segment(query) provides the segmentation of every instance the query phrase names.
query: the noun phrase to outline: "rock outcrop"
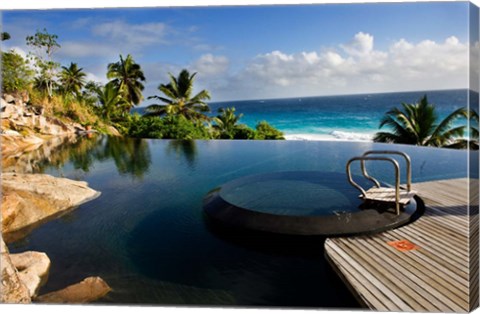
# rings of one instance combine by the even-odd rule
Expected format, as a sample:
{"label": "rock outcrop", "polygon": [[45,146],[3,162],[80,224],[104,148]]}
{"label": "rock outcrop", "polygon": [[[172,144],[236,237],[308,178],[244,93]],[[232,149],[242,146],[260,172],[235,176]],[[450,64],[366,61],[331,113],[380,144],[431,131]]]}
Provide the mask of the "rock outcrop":
{"label": "rock outcrop", "polygon": [[0,239],[0,248],[1,254],[0,258],[1,272],[0,303],[31,303],[31,298],[28,289],[24,283],[19,278],[17,270],[14,266],[10,258],[8,249],[3,240]]}
{"label": "rock outcrop", "polygon": [[33,174],[1,173],[2,193],[2,231],[4,239],[7,243],[18,239],[28,233],[28,229],[57,216],[61,213],[99,196],[100,193],[88,187],[88,183],[81,181],[76,181],[64,178],[57,178],[49,175],[41,174]]}
{"label": "rock outcrop", "polygon": [[22,253],[10,254],[10,258],[13,265],[17,270],[19,279],[24,283],[28,290],[30,298],[33,298],[37,296],[40,287],[44,285],[47,281],[50,267],[50,260],[45,253],[32,251],[28,251]]}
{"label": "rock outcrop", "polygon": [[18,304],[33,303],[60,303],[79,304],[92,302],[101,298],[108,294],[111,290],[107,283],[99,277],[89,277],[78,283],[60,290],[37,296],[40,287],[47,282],[50,265],[50,261],[48,257],[45,253],[31,251],[20,253],[10,254],[6,245],[2,239],[0,239],[0,245],[1,253],[0,260],[1,270],[0,303]]}
{"label": "rock outcrop", "polygon": [[79,304],[91,302],[103,297],[111,291],[111,289],[106,282],[99,277],[89,277],[78,283],[70,286],[69,286],[61,290],[55,291],[35,298],[34,302],[49,303],[60,303]]}
{"label": "rock outcrop", "polygon": [[44,135],[59,135],[71,133],[77,133],[86,131],[84,127],[77,123],[71,123],[67,124],[56,118],[43,115],[43,110],[41,106],[32,106],[28,104],[28,97],[14,97],[10,95],[6,95],[0,99],[0,108],[2,123],[2,133],[12,135],[19,135],[27,129],[34,131],[36,133]]}

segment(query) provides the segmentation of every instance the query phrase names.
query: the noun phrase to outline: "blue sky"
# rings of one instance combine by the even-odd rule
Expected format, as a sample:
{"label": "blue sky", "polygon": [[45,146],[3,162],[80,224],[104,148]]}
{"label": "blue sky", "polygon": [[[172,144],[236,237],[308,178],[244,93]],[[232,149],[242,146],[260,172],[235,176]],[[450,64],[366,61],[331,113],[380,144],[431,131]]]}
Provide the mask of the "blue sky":
{"label": "blue sky", "polygon": [[22,53],[28,52],[24,37],[34,34],[36,30],[46,28],[51,33],[58,34],[61,47],[54,57],[64,65],[75,61],[89,74],[89,78],[104,82],[107,64],[118,60],[118,55],[130,53],[143,68],[147,79],[144,96],[157,94],[156,87],[161,83],[167,83],[167,72],[177,74],[183,67],[197,73],[196,90],[205,88],[211,91],[213,100],[251,99],[436,89],[468,88],[468,2],[442,2],[438,3],[388,3],[293,5],[230,7],[158,8],[2,11],[3,30],[12,34],[12,39],[3,43],[3,49],[13,48]]}

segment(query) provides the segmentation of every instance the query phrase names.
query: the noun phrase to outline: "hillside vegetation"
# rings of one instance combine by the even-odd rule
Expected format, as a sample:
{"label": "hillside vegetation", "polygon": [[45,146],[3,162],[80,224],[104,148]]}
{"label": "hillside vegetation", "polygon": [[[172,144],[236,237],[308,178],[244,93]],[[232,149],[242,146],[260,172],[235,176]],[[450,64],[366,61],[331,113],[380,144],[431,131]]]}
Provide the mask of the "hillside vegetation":
{"label": "hillside vegetation", "polygon": [[[65,123],[76,123],[88,129],[92,128],[101,133],[115,133],[112,126],[119,130],[122,135],[134,137],[181,139],[283,139],[283,134],[265,121],[259,122],[255,129],[240,123],[241,114],[235,114],[235,108],[221,108],[216,117],[212,117],[207,101],[212,97],[206,89],[194,95],[193,91],[194,79],[197,73],[191,74],[186,68],[177,75],[170,74],[170,82],[158,86],[160,94],[147,97],[159,101],[147,107],[145,116],[131,115],[131,109],[141,104],[145,99],[143,93],[146,80],[141,65],[137,64],[129,53],[126,57],[120,55],[119,60],[106,65],[106,77],[109,83],[103,84],[87,79],[87,73],[76,63],[72,62],[67,65],[62,65],[56,61],[55,54],[61,47],[58,41],[58,36],[44,29],[26,38],[26,43],[30,50],[25,57],[13,50],[2,52],[2,93],[22,98],[31,107],[48,117],[53,117]],[[8,34],[2,40],[11,39]]]}

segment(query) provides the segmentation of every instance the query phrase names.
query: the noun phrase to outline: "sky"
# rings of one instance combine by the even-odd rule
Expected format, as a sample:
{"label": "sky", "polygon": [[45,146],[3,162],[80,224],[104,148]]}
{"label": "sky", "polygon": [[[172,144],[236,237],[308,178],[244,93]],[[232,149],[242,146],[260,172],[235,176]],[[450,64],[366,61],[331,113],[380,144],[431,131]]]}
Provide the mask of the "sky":
{"label": "sky", "polygon": [[[422,90],[468,88],[469,44],[469,4],[465,2],[428,2],[406,3],[370,3],[295,5],[213,6],[181,7],[31,10],[2,10],[2,28],[13,38],[2,43],[3,50],[14,49],[23,55],[29,51],[24,38],[44,28],[56,35],[61,46],[53,57],[64,66],[74,62],[84,69],[90,79],[105,83],[108,63],[119,61],[119,55],[131,54],[135,61],[141,65],[146,77],[144,96],[159,95],[158,85],[168,83],[168,72],[177,75],[184,67],[192,73],[197,72],[194,91],[209,90],[213,101],[241,100]],[[146,101],[141,105],[147,105],[152,101]]]}

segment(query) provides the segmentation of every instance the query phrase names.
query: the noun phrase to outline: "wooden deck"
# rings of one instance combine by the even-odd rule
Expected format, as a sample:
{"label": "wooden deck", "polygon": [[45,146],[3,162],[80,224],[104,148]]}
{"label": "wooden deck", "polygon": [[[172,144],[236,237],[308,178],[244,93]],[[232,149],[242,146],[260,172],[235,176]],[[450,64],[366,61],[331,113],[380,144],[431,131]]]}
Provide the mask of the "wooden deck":
{"label": "wooden deck", "polygon": [[[479,253],[478,236],[478,180],[470,181],[471,189],[473,193],[469,193],[469,182],[467,178],[417,183],[412,186],[424,201],[426,206],[425,214],[412,224],[393,230],[370,236],[364,236],[327,239],[325,243],[325,254],[332,266],[349,287],[362,305],[371,309],[381,311],[402,311],[467,312],[478,306],[478,257]],[[386,243],[405,239],[418,247],[409,251],[400,251]],[[468,202],[476,205],[475,215],[468,215]]]}

